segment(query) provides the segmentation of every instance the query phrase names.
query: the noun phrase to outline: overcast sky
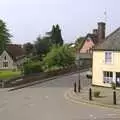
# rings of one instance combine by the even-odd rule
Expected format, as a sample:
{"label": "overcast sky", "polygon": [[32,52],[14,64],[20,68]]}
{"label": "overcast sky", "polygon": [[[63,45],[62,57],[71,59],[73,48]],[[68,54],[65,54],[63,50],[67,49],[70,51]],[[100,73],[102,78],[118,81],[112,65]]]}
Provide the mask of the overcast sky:
{"label": "overcast sky", "polygon": [[107,14],[107,34],[108,34],[120,26],[120,0],[0,0],[0,18],[4,20],[7,24],[8,28],[9,28],[12,35],[13,35],[12,42],[15,43],[24,43],[30,41],[30,42],[34,41],[39,34],[44,35],[44,33],[50,30],[53,24],[59,24],[62,30],[62,34],[65,41],[66,42],[74,42],[77,37],[86,35],[88,32],[92,32],[92,28],[97,28],[97,22],[104,21],[105,19],[104,13],[106,10]]}

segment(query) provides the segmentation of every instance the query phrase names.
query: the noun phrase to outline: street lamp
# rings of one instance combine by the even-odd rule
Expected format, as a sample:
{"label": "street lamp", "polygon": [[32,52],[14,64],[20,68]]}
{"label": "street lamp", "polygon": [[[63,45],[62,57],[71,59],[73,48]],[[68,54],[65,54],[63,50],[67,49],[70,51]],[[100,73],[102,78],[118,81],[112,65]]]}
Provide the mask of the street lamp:
{"label": "street lamp", "polygon": [[78,91],[79,93],[81,89],[81,85],[80,76],[80,56],[79,54],[78,65]]}
{"label": "street lamp", "polygon": [[81,88],[80,73],[80,55],[79,52],[76,59],[76,63],[78,70],[78,92],[80,92]]}

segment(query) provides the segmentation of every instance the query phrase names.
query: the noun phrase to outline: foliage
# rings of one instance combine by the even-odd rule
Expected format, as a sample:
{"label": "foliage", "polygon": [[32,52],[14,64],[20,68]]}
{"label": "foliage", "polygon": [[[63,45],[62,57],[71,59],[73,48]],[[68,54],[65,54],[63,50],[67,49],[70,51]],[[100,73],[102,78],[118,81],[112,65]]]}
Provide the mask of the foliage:
{"label": "foliage", "polygon": [[113,81],[111,84],[112,89],[115,90],[116,89],[116,85]]}
{"label": "foliage", "polygon": [[99,97],[100,95],[100,91],[94,91],[94,97]]}
{"label": "foliage", "polygon": [[47,34],[49,38],[50,39],[52,44],[59,45],[63,45],[63,41],[60,28],[58,24],[55,26],[54,24],[51,31],[49,32],[47,32]]}
{"label": "foliage", "polygon": [[1,20],[0,21],[0,52],[1,52],[5,49],[6,45],[6,44],[10,43],[10,39],[12,36],[9,32],[9,30],[7,28],[6,23]]}
{"label": "foliage", "polygon": [[29,54],[33,53],[33,51],[34,47],[32,43],[28,42],[24,44],[23,47],[25,51],[26,55],[31,55]]}
{"label": "foliage", "polygon": [[74,54],[72,49],[67,46],[69,45],[65,45],[63,46],[53,46],[51,50],[46,56],[46,58],[45,56],[43,60],[44,62],[45,68],[50,69],[54,67],[55,67],[62,68],[60,67],[64,68],[62,67],[67,67],[73,64],[74,64],[74,60],[75,60]]}
{"label": "foliage", "polygon": [[44,56],[49,52],[51,45],[50,39],[47,37],[42,37],[44,38],[38,37],[37,40],[36,39],[34,46],[35,44],[36,54],[37,55],[38,55],[42,57],[43,56]]}
{"label": "foliage", "polygon": [[34,62],[30,61],[27,63],[25,63],[23,67],[24,73],[25,74],[38,73],[44,71],[42,69],[42,65],[40,61]]}
{"label": "foliage", "polygon": [[4,71],[0,71],[0,79],[8,79],[20,76],[21,72],[19,71],[6,70],[2,70]]}

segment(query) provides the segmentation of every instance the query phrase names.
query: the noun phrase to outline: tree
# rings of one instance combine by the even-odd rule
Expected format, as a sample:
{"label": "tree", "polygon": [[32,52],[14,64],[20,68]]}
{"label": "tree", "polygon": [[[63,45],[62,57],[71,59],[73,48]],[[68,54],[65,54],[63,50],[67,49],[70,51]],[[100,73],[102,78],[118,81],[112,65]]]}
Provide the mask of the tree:
{"label": "tree", "polygon": [[5,49],[7,44],[11,42],[10,38],[13,36],[10,34],[8,29],[7,28],[6,23],[1,20],[0,21],[0,52],[1,52]]}
{"label": "tree", "polygon": [[38,37],[37,40],[36,39],[34,46],[35,44],[36,54],[39,55],[41,57],[45,55],[49,52],[51,46],[51,42],[49,38],[47,37],[42,37],[44,38]]}
{"label": "tree", "polygon": [[55,67],[62,68],[60,67],[64,68],[69,66],[73,64],[74,64],[75,57],[73,51],[74,50],[67,45],[63,45],[65,46],[53,46],[53,48],[51,50],[46,56],[43,60],[45,65],[47,69],[50,69]]}
{"label": "tree", "polygon": [[63,45],[63,41],[60,28],[58,24],[55,26],[54,24],[51,31],[46,33],[49,37],[49,39],[51,39],[52,44],[59,45]]}
{"label": "tree", "polygon": [[23,45],[26,55],[28,55],[28,56],[35,51],[33,51],[34,47],[33,44],[29,42],[28,42]]}

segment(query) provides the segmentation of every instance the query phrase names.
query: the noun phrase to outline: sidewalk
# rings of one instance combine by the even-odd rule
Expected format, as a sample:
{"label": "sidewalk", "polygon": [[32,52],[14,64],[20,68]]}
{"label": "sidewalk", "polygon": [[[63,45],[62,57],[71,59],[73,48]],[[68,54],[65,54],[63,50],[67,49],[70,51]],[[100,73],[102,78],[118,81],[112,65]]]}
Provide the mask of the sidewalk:
{"label": "sidewalk", "polygon": [[96,91],[100,91],[100,97],[96,98],[97,97],[92,97],[92,101],[89,101],[89,87],[85,87],[87,88],[82,89],[80,93],[77,92],[77,93],[74,92],[72,88],[65,92],[64,96],[66,100],[76,103],[81,104],[81,103],[94,105],[98,105],[102,107],[114,108],[119,109],[120,109],[120,90],[116,90],[117,101],[117,105],[113,105],[113,90],[110,88],[96,87],[92,87],[92,92],[98,90]]}

